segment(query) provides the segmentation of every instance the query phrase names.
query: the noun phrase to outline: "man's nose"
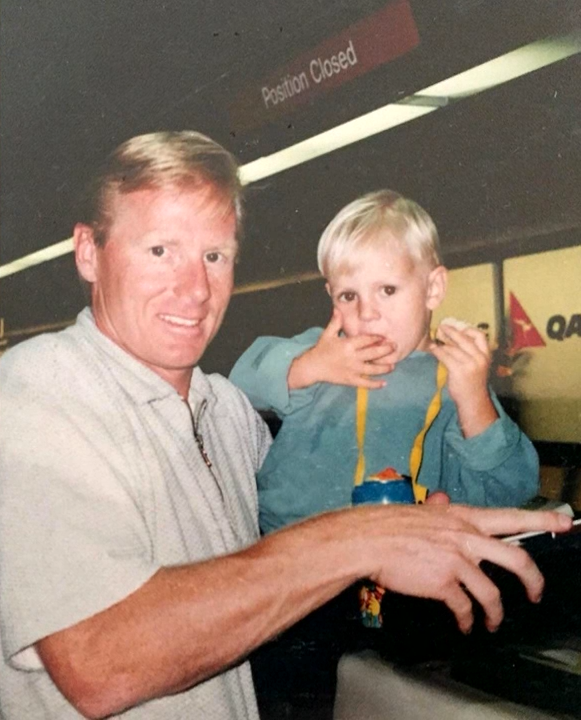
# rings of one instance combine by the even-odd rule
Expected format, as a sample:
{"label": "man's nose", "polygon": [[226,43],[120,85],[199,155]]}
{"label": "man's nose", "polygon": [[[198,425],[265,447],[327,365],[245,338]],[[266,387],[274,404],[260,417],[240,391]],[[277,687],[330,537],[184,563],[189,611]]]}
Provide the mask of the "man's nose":
{"label": "man's nose", "polygon": [[205,263],[201,260],[192,260],[182,263],[176,270],[174,291],[176,295],[184,298],[193,300],[199,303],[205,302],[210,296],[211,292]]}

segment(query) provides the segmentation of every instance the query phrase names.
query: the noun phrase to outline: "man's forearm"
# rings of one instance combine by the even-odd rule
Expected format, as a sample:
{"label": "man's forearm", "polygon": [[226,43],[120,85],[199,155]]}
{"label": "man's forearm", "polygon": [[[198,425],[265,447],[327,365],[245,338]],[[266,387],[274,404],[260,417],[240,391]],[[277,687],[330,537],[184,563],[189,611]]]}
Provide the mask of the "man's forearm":
{"label": "man's forearm", "polygon": [[276,533],[240,553],[189,566],[164,568],[136,592],[111,608],[39,642],[37,647],[44,663],[57,685],[72,704],[89,717],[103,717],[148,699],[182,690],[209,677],[242,658],[253,649],[332,597],[356,579],[356,572],[334,561],[331,527],[328,517],[301,524],[300,532],[293,530]]}
{"label": "man's forearm", "polygon": [[36,643],[41,657],[58,688],[87,717],[104,717],[151,698],[178,692],[226,668],[361,577],[370,577],[384,587],[403,593],[443,600],[454,613],[461,629],[467,633],[473,622],[472,597],[483,605],[487,627],[494,630],[503,618],[499,592],[477,566],[485,558],[519,575],[531,600],[539,600],[543,577],[525,551],[488,537],[490,533],[509,534],[530,530],[562,531],[569,528],[572,520],[550,513],[440,506],[385,506],[375,505],[329,513],[282,530],[239,553],[195,565],[162,569],[136,592],[113,607]]}

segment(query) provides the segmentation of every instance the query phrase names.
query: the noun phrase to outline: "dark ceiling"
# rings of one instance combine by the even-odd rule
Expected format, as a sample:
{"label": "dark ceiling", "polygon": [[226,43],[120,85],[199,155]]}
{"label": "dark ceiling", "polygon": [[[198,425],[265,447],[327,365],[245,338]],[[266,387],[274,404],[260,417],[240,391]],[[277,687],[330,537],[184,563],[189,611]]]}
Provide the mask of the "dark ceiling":
{"label": "dark ceiling", "polygon": [[[308,3],[268,0],[221,3],[186,0],[3,0],[0,14],[2,85],[0,128],[1,177],[0,214],[1,265],[70,236],[75,217],[75,200],[97,162],[125,138],[158,129],[197,128],[225,144],[243,163],[268,154],[534,40],[581,29],[580,0],[409,0],[421,40],[417,49],[253,131],[242,132],[229,110],[236,95],[257,84],[270,72],[387,4],[384,0],[312,0]],[[581,219],[581,55],[577,55],[520,79],[449,106],[413,122],[252,185],[249,189],[245,247],[238,273],[238,282],[265,280],[315,269],[315,247],[320,231],[340,206],[367,190],[387,185],[409,195],[428,208],[439,226],[448,264],[457,265],[558,245],[579,244]],[[70,255],[2,279],[0,309],[8,336],[15,341],[25,337],[25,329],[71,320],[83,304]]]}

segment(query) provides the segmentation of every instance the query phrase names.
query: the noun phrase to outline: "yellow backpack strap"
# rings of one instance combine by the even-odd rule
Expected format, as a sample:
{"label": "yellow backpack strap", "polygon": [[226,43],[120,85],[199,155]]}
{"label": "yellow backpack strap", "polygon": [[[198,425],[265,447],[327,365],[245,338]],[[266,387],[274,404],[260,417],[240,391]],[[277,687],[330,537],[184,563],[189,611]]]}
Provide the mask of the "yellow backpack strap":
{"label": "yellow backpack strap", "polygon": [[368,400],[368,389],[359,387],[357,388],[356,409],[356,432],[358,451],[358,459],[355,472],[354,481],[355,486],[363,484],[365,469],[364,444],[366,419]]}
{"label": "yellow backpack strap", "polygon": [[445,367],[442,363],[438,363],[436,377],[436,391],[428,407],[426,414],[423,428],[416,437],[410,454],[410,458],[409,462],[413,488],[416,503],[423,503],[427,495],[427,488],[418,484],[417,480],[422,462],[425,436],[439,412],[441,408],[442,394],[447,378],[447,372]]}

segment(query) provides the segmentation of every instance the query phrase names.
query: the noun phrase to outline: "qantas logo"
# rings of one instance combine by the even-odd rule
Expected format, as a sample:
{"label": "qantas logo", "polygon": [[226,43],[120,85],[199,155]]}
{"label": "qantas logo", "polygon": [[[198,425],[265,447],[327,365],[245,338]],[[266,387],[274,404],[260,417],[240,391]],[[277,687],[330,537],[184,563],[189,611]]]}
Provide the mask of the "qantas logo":
{"label": "qantas logo", "polygon": [[[511,353],[515,353],[525,348],[546,347],[546,342],[543,338],[514,294],[509,293],[509,325],[512,338]],[[546,330],[546,337],[552,340],[562,341],[574,336],[581,337],[581,313],[576,313],[569,317],[559,314],[552,315],[547,321]]]}
{"label": "qantas logo", "polygon": [[525,348],[542,347],[546,346],[546,343],[514,294],[511,292],[509,296],[509,323],[512,340],[511,345],[511,352],[515,353]]}
{"label": "qantas logo", "polygon": [[548,319],[546,332],[548,337],[555,340],[562,341],[575,335],[581,338],[581,314],[572,314],[568,321],[564,315],[555,315]]}

